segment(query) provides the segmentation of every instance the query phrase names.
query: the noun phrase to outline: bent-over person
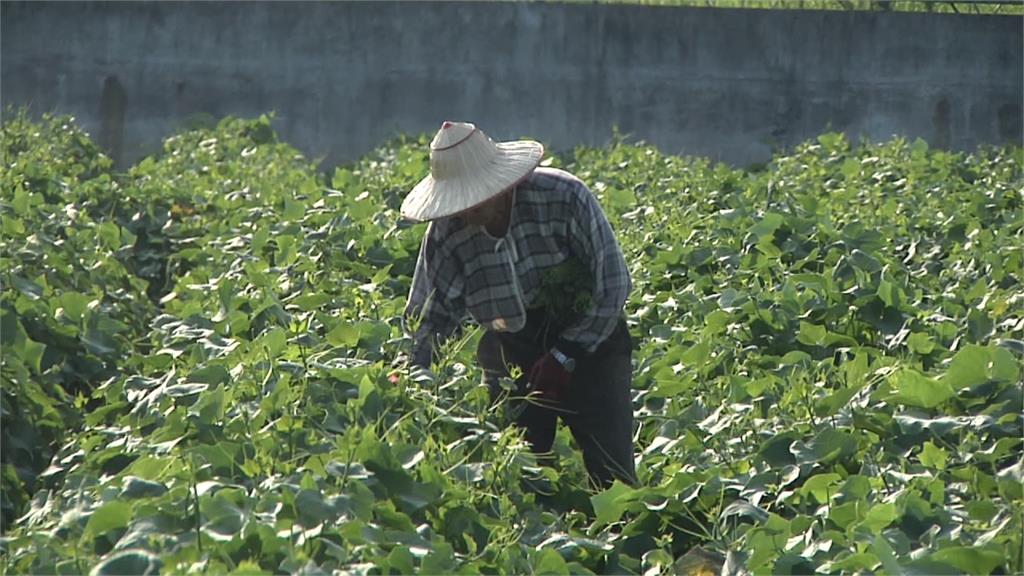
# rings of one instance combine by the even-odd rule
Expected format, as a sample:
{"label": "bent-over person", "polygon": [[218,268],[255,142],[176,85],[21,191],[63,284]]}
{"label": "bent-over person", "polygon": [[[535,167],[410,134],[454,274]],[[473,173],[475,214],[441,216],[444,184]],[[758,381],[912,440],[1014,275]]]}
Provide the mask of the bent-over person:
{"label": "bent-over person", "polygon": [[607,488],[615,479],[635,483],[632,431],[631,370],[632,345],[622,310],[632,285],[621,249],[595,196],[581,180],[566,171],[539,166],[544,147],[531,140],[496,143],[471,123],[444,122],[430,145],[430,173],[405,197],[401,211],[407,219],[430,222],[422,241],[405,315],[419,320],[412,353],[413,365],[430,366],[436,347],[457,332],[466,314],[485,329],[476,353],[494,401],[502,395],[500,383],[514,365],[521,371],[513,395],[527,397],[516,418],[534,452],[542,455],[551,451],[559,416],[568,426],[581,450],[592,484]]}

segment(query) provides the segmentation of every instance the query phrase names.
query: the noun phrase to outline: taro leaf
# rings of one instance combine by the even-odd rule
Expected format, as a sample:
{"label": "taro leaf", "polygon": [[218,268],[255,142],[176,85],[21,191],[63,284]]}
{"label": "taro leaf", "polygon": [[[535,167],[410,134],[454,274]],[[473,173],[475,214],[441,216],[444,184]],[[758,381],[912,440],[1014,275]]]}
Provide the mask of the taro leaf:
{"label": "taro leaf", "polygon": [[808,479],[800,489],[800,492],[805,495],[810,493],[819,504],[826,504],[836,492],[833,488],[842,478],[839,474],[833,473],[827,473],[823,474],[818,474]]}
{"label": "taro leaf", "polygon": [[939,380],[926,376],[915,370],[908,368],[904,368],[890,375],[889,381],[896,392],[885,401],[926,408],[933,408],[943,403],[955,394],[953,390],[945,380]]}
{"label": "taro leaf", "polygon": [[408,548],[401,545],[393,547],[387,558],[388,565],[390,569],[400,574],[410,574],[414,573],[415,567],[415,558]]}
{"label": "taro leaf", "polygon": [[806,558],[793,553],[789,553],[781,556],[777,559],[772,570],[772,574],[777,575],[795,575],[814,574],[816,566]]}
{"label": "taro leaf", "polygon": [[883,529],[898,519],[899,515],[896,509],[896,505],[892,503],[880,503],[874,505],[870,508],[861,525],[869,530],[876,535],[879,535]]}
{"label": "taro leaf", "polygon": [[847,406],[849,402],[859,391],[860,387],[842,387],[837,390],[822,400],[816,402],[814,407],[815,415],[822,417],[830,416]]}
{"label": "taro leaf", "polygon": [[874,554],[863,552],[847,554],[839,560],[827,565],[828,572],[858,573],[866,571],[873,574],[879,564],[879,558]]}
{"label": "taro leaf", "polygon": [[784,222],[784,218],[781,214],[775,213],[766,213],[762,219],[748,229],[748,233],[755,235],[760,239],[771,236]]}
{"label": "taro leaf", "polygon": [[1002,551],[995,547],[984,547],[952,546],[938,551],[928,557],[927,559],[951,565],[967,574],[989,574],[1006,561]]}
{"label": "taro leaf", "polygon": [[167,492],[167,488],[161,483],[147,480],[134,476],[127,476],[124,480],[124,485],[118,497],[128,499],[153,497],[162,495]]}
{"label": "taro leaf", "polygon": [[855,267],[871,273],[881,270],[883,266],[875,257],[859,249],[854,249],[850,256],[850,263]]}
{"label": "taro leaf", "polygon": [[197,402],[190,407],[188,412],[190,416],[197,417],[199,421],[205,424],[217,424],[222,420],[225,412],[225,391],[223,386],[218,385],[212,390],[207,390],[202,393]]}
{"label": "taro leaf", "polygon": [[212,386],[229,382],[231,377],[227,370],[222,366],[218,364],[211,364],[193,371],[189,374],[186,380],[190,383],[204,383]]}
{"label": "taro leaf", "polygon": [[902,575],[904,572],[898,563],[896,556],[891,546],[884,536],[880,535],[876,535],[871,545],[870,549],[874,552],[881,562],[883,567],[888,574],[895,576]]}
{"label": "taro leaf", "polygon": [[426,574],[442,574],[453,573],[456,567],[456,563],[454,550],[448,542],[442,541],[434,543],[433,547],[433,551],[421,560],[421,573]]}
{"label": "taro leaf", "polygon": [[955,390],[959,390],[979,385],[991,380],[995,380],[1007,382],[1015,382],[1019,379],[1020,371],[1019,365],[1011,353],[1003,347],[968,345],[957,353],[951,361],[949,367],[940,380]]}
{"label": "taro leaf", "polygon": [[294,505],[298,513],[298,519],[301,525],[307,527],[312,527],[327,521],[335,522],[340,516],[339,511],[332,506],[327,504],[319,491],[305,489],[300,491],[295,497]]}
{"label": "taro leaf", "polygon": [[994,419],[990,416],[978,416],[973,418],[944,416],[930,419],[925,417],[921,417],[909,412],[894,415],[895,421],[903,434],[914,435],[919,434],[923,431],[927,431],[939,437],[943,437],[962,428],[969,428],[979,431],[987,429],[993,425]]}
{"label": "taro leaf", "polygon": [[546,548],[539,551],[532,571],[536,574],[544,574],[569,575],[569,570],[567,564],[560,554],[555,550],[550,548]]}
{"label": "taro leaf", "polygon": [[11,275],[11,282],[15,288],[23,294],[30,300],[39,300],[43,295],[45,289],[36,283],[26,279],[18,275]]}
{"label": "taro leaf", "polygon": [[721,513],[719,519],[724,520],[733,517],[748,518],[754,521],[755,524],[768,520],[769,516],[768,512],[744,500],[736,500],[729,504]]}
{"label": "taro leaf", "polygon": [[838,501],[843,502],[856,502],[864,499],[871,493],[871,484],[869,478],[860,474],[855,474],[847,477],[840,489],[836,494]]}
{"label": "taro leaf", "polygon": [[73,320],[80,320],[87,308],[90,301],[90,297],[84,294],[69,291],[63,293],[58,296],[57,300],[63,308],[66,315]]}
{"label": "taro leaf", "polygon": [[638,492],[620,481],[616,480],[611,487],[597,494],[593,495],[590,499],[596,515],[595,525],[599,526],[617,522],[625,511],[630,503],[638,497]]}
{"label": "taro leaf", "polygon": [[[948,563],[936,561],[932,558],[921,558],[902,565],[902,573],[908,576],[962,576],[965,572],[959,570]],[[974,572],[966,572],[969,574]]]}
{"label": "taro leaf", "polygon": [[108,557],[92,568],[90,576],[120,575],[145,576],[159,574],[162,566],[161,560],[156,556],[144,550],[135,549],[119,552]]}
{"label": "taro leaf", "polygon": [[922,355],[927,355],[931,353],[935,347],[935,344],[931,337],[927,334],[918,332],[912,332],[907,340],[907,345],[911,352]]}
{"label": "taro leaf", "polygon": [[93,314],[89,319],[85,332],[81,339],[83,344],[89,352],[98,356],[109,356],[115,354],[119,348],[118,342],[115,338],[116,334],[127,331],[128,327],[123,323],[109,317],[99,314]]}
{"label": "taro leaf", "polygon": [[857,441],[853,434],[833,428],[825,428],[809,442],[795,442],[790,449],[798,463],[826,463],[849,456],[855,453],[857,448]]}
{"label": "taro leaf", "polygon": [[244,491],[234,488],[223,488],[209,498],[200,498],[200,508],[206,520],[202,527],[203,533],[216,541],[224,542],[233,540],[244,527],[246,520],[246,512],[243,507],[246,497]]}
{"label": "taro leaf", "polygon": [[824,346],[826,337],[828,333],[826,327],[816,325],[801,321],[797,338],[800,343],[810,346]]}
{"label": "taro leaf", "polygon": [[83,538],[98,536],[108,531],[125,527],[131,519],[132,515],[132,508],[130,504],[118,501],[111,501],[102,505],[91,514],[84,530]]}
{"label": "taro leaf", "polygon": [[347,321],[343,320],[337,324],[337,326],[328,333],[326,337],[327,342],[333,346],[338,347],[353,348],[359,343],[360,332],[359,327]]}
{"label": "taro leaf", "polygon": [[250,560],[246,560],[238,564],[238,566],[227,576],[271,576],[272,572],[267,571],[262,569],[259,564]]}
{"label": "taro leaf", "polygon": [[779,433],[766,441],[757,452],[758,456],[773,468],[782,468],[788,465],[795,464],[794,454],[791,450],[791,444],[801,437],[795,432],[788,431]]}
{"label": "taro leaf", "polygon": [[921,453],[919,455],[919,460],[923,465],[933,469],[942,470],[946,469],[946,463],[948,459],[948,455],[947,451],[934,445],[932,442],[929,441],[924,443]]}

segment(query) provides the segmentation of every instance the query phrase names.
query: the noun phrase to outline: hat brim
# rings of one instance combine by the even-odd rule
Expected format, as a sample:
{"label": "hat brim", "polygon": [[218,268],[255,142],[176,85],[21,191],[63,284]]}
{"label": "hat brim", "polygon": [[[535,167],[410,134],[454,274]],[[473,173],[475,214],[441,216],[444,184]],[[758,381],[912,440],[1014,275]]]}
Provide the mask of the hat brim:
{"label": "hat brim", "polygon": [[484,172],[469,177],[455,178],[439,181],[428,175],[420,181],[404,199],[401,209],[402,216],[408,219],[421,222],[444,218],[465,211],[494,197],[523,180],[538,166],[542,158],[544,149],[540,143],[529,140],[496,143],[498,153]]}

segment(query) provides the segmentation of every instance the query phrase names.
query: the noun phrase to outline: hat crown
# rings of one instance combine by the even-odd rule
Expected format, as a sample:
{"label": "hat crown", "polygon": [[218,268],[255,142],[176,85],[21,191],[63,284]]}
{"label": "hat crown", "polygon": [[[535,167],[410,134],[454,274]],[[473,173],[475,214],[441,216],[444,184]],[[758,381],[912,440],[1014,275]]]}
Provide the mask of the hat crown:
{"label": "hat crown", "polygon": [[496,144],[472,123],[456,122],[444,122],[431,143],[430,160],[431,174],[434,179],[441,181],[461,178],[486,171],[500,153]]}
{"label": "hat crown", "polygon": [[404,199],[401,208],[402,216],[419,221],[437,219],[456,214],[488,200],[527,177],[538,165],[543,154],[543,145],[531,140],[496,143],[472,123],[445,121],[430,143],[430,174],[422,179]]}

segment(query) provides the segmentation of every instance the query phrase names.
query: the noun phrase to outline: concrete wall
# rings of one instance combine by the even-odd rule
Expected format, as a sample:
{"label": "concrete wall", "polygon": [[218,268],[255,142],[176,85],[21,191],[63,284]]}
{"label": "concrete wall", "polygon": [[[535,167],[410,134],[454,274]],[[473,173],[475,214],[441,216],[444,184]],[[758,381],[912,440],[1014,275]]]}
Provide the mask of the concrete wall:
{"label": "concrete wall", "polygon": [[702,155],[740,165],[767,160],[774,148],[792,145],[831,128],[878,140],[898,134],[954,149],[972,149],[982,143],[1021,142],[1024,89],[1024,21],[1021,17],[910,13],[736,10],[653,6],[540,3],[249,3],[215,2],[78,3],[4,2],[0,6],[3,104],[69,113],[126,163],[158,149],[160,140],[196,116],[253,115],[276,109],[276,127],[283,138],[328,165],[353,160],[397,133],[434,132],[443,119],[473,120],[498,140],[530,135],[560,149],[607,142],[614,125],[669,152]]}

